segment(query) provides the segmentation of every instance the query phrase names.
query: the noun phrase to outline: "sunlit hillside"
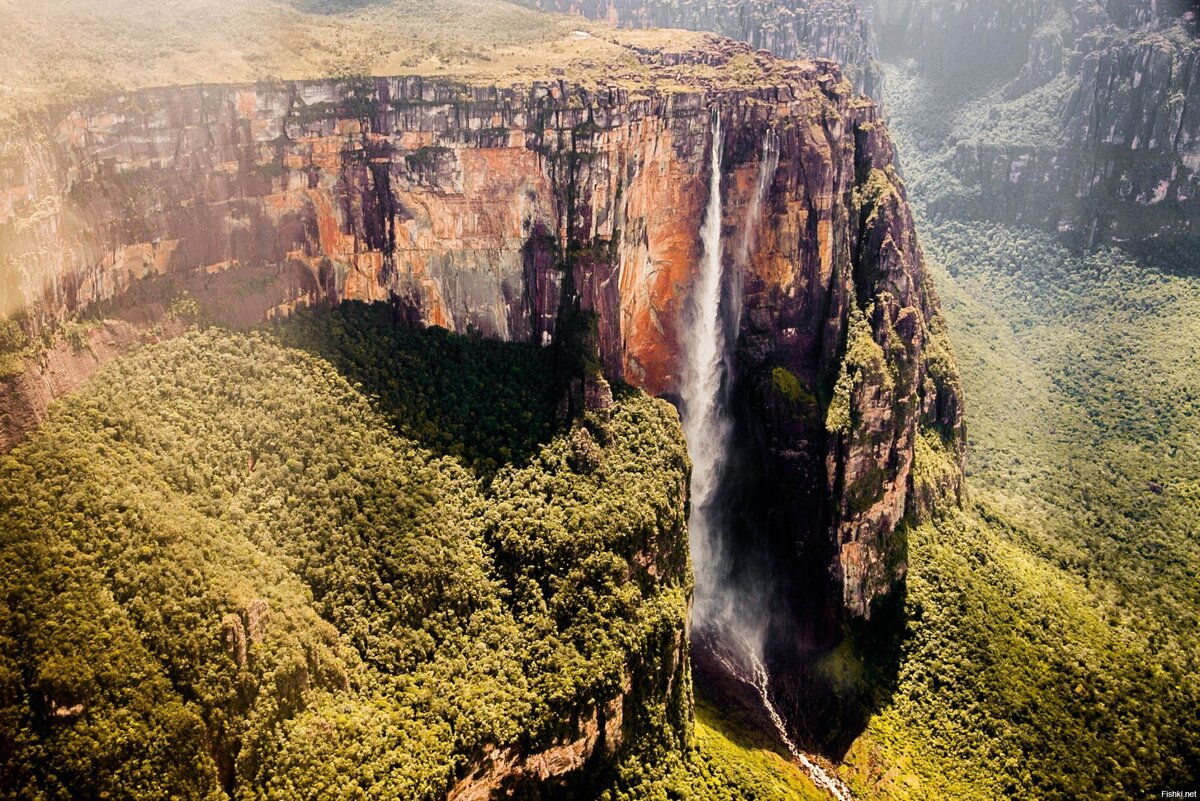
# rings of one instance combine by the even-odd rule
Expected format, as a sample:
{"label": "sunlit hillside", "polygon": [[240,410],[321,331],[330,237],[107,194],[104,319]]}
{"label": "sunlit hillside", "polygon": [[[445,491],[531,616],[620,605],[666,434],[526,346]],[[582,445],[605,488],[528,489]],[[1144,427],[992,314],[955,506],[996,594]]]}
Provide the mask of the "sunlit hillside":
{"label": "sunlit hillside", "polygon": [[502,0],[394,0],[358,4],[260,0],[233,3],[222,0],[101,0],[85,3],[68,0],[38,0],[32,3],[0,3],[0,25],[21,48],[6,48],[1,55],[3,115],[133,88],[201,83],[239,83],[362,75],[424,75],[503,85],[519,79],[557,80],[569,74],[573,83],[582,85],[640,80],[646,73],[627,46],[685,48],[703,40],[703,33],[615,30],[601,23],[532,11]]}
{"label": "sunlit hillside", "polygon": [[[969,504],[964,512],[910,533],[909,635],[894,698],[872,722],[852,759],[863,792],[884,797],[1142,797],[1192,772],[1200,760],[1195,738],[1177,722],[1200,704],[1200,651],[1195,635],[1200,604],[1200,484],[1200,255],[1142,250],[1140,257],[1114,247],[1083,255],[1069,250],[1044,231],[988,223],[921,220],[918,225],[944,304],[969,403]],[[923,81],[906,70],[890,69],[888,99],[910,194],[917,203],[943,179],[937,168],[943,145],[978,114],[953,87]],[[877,773],[864,768],[883,753]]]}

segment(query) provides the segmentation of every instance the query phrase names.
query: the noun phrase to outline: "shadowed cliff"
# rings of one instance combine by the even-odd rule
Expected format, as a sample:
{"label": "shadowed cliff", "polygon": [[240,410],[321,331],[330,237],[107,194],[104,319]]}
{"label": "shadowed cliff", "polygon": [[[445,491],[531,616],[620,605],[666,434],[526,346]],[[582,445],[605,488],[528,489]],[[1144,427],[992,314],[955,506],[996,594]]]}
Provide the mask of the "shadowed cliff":
{"label": "shadowed cliff", "polygon": [[[623,44],[627,67],[606,85],[580,87],[564,79],[497,86],[408,77],[172,88],[92,101],[38,116],[13,154],[0,254],[6,264],[8,300],[22,307],[19,327],[33,343],[45,338],[54,359],[25,358],[2,386],[6,408],[28,410],[5,425],[9,443],[28,427],[51,396],[84,377],[113,349],[82,356],[52,383],[45,378],[115,324],[131,326],[129,338],[170,336],[169,313],[187,300],[201,316],[243,325],[290,314],[300,306],[358,300],[388,302],[397,321],[537,345],[556,342],[567,313],[595,321],[592,337],[604,375],[662,396],[678,394],[685,308],[700,257],[700,221],[709,198],[712,117],[719,114],[726,136],[716,184],[722,196],[722,259],[740,315],[729,355],[742,480],[728,488],[740,519],[728,536],[738,552],[734,580],[773,600],[763,611],[773,668],[785,675],[798,655],[823,651],[841,639],[844,621],[864,617],[903,583],[907,554],[897,526],[958,502],[963,447],[961,391],[900,183],[886,126],[830,62],[783,62],[724,38],[686,36],[674,47]],[[768,140],[777,161],[759,203],[754,202]],[[79,325],[79,343],[55,338]],[[751,244],[739,234],[751,224],[757,229]]]}
{"label": "shadowed cliff", "polygon": [[802,54],[839,60],[857,89],[879,99],[884,76],[878,61],[912,62],[925,78],[938,82],[944,107],[930,112],[934,119],[961,116],[959,124],[941,134],[938,179],[920,188],[934,216],[1031,224],[1062,233],[1072,244],[1089,248],[1109,242],[1174,241],[1194,245],[1200,210],[1200,103],[1192,102],[1198,93],[1197,9],[1187,1],[1111,0],[1102,3],[1043,0],[950,2],[946,0],[751,0],[715,6],[701,2],[528,0],[527,5],[577,13],[634,27],[656,25],[718,31],[786,56]]}

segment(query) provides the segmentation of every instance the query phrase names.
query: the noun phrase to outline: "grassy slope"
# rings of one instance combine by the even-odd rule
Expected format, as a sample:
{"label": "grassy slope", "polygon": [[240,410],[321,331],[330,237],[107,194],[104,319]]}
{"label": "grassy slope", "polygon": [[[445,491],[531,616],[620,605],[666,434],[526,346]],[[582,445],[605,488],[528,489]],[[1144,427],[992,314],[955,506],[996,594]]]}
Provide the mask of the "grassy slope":
{"label": "grassy slope", "polygon": [[[1194,786],[1200,759],[1187,722],[1200,700],[1200,656],[1195,635],[1200,594],[1200,484],[1200,263],[1179,255],[1149,264],[1112,249],[1085,257],[1071,254],[1041,232],[997,225],[920,222],[922,238],[945,305],[969,403],[971,504],[963,514],[911,532],[909,635],[894,700],[876,717],[853,751],[848,771],[864,795],[902,797],[1145,797],[1164,787]],[[936,158],[951,129],[960,135],[974,112],[945,88],[925,88],[898,71],[888,77],[895,131],[912,197],[942,179]]]}
{"label": "grassy slope", "polygon": [[693,743],[687,750],[643,752],[621,760],[599,785],[594,781],[564,790],[553,789],[538,797],[539,801],[823,801],[828,798],[790,759],[761,716],[750,713],[737,702],[716,704],[706,699],[696,699]]}
{"label": "grassy slope", "polygon": [[[280,0],[41,0],[30,3],[0,0],[0,23],[12,45],[0,51],[0,123],[23,111],[124,90],[158,86],[305,79],[359,74],[432,76],[492,85],[569,77],[576,86],[643,86],[652,75],[638,60],[630,46],[686,50],[703,40],[705,34],[681,31],[625,31],[576,17],[545,14],[499,0],[382,0],[370,3],[332,3],[339,11],[321,14],[319,4]],[[760,74],[692,68],[688,72],[726,81],[754,81]],[[669,86],[676,70],[660,67],[654,79]]]}

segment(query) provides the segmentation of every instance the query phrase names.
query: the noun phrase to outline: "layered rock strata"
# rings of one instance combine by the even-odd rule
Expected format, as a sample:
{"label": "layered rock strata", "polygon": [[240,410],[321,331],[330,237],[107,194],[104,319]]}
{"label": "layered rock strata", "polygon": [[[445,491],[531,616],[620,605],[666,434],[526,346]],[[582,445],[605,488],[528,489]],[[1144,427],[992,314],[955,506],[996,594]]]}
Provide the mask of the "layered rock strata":
{"label": "layered rock strata", "polygon": [[871,6],[854,0],[742,0],[713,3],[694,0],[667,2],[660,0],[520,0],[524,5],[550,11],[573,13],[627,27],[664,27],[716,32],[751,44],[783,58],[827,58],[839,62],[856,90],[879,101],[882,96],[882,74],[877,58]]}
{"label": "layered rock strata", "polygon": [[[824,61],[783,64],[744,45],[714,38],[694,52],[636,51],[650,78],[640,85],[584,90],[564,81],[503,87],[469,86],[419,78],[378,78],[249,86],[198,86],[148,91],[52,113],[8,152],[0,177],[0,249],[7,308],[19,307],[30,334],[87,315],[152,322],[185,293],[208,314],[241,325],[288,312],[298,305],[354,299],[388,301],[413,323],[513,340],[555,341],[569,307],[592,317],[604,375],[668,397],[678,393],[685,308],[702,251],[698,233],[706,204],[713,114],[720,115],[726,135],[721,175],[727,301],[738,306],[731,384],[751,484],[739,490],[756,498],[757,557],[776,564],[781,598],[772,626],[776,638],[811,644],[831,638],[843,616],[863,616],[902,581],[906,554],[894,530],[904,516],[926,513],[934,498],[956,499],[962,459],[961,389],[946,353],[937,301],[927,281],[886,129],[873,104],[858,97],[835,65]],[[935,437],[953,468],[938,493],[912,484],[916,438]],[[753,203],[767,140],[779,155],[760,204]]]}

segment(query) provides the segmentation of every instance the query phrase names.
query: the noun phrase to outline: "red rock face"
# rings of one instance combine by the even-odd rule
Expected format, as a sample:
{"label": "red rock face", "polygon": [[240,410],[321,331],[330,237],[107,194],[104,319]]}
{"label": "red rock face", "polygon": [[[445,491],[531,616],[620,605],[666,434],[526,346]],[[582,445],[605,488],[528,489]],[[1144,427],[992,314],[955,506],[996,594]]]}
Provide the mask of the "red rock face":
{"label": "red rock face", "polygon": [[1200,79],[1200,47],[1194,3],[1153,0],[1121,0],[1076,4],[1066,16],[1063,3],[1046,0],[735,0],[719,3],[697,0],[519,0],[530,7],[578,14],[628,27],[673,27],[720,32],[787,58],[815,56],[838,60],[858,91],[880,101],[884,78],[877,55],[897,63],[912,59],[923,74],[952,87],[984,79],[1002,88],[1008,102],[1065,76],[1074,79],[1074,90],[1056,100],[1044,95],[1035,105],[1051,103],[1056,126],[1034,142],[1018,133],[984,129],[959,141],[946,165],[962,185],[930,188],[924,197],[931,215],[960,219],[1005,221],[1039,226],[1089,248],[1098,243],[1177,239],[1186,247],[1200,229],[1200,104],[1184,101],[1196,95]]}
{"label": "red rock face", "polygon": [[[745,90],[693,84],[586,92],[560,83],[483,90],[413,78],[374,79],[355,85],[319,82],[267,87],[191,87],[149,91],[57,114],[26,141],[10,148],[0,168],[0,292],[4,311],[25,308],[34,326],[65,320],[102,301],[152,319],[171,299],[154,295],[187,289],[214,312],[242,325],[289,311],[298,304],[348,299],[387,300],[405,310],[413,322],[508,339],[551,341],[563,296],[596,314],[604,372],[659,395],[678,391],[683,314],[701,252],[699,233],[706,205],[712,113],[720,113],[726,133],[722,171],[726,269],[735,275],[742,315],[736,338],[733,381],[760,470],[781,489],[769,505],[787,523],[775,538],[820,543],[820,571],[831,577],[847,614],[862,615],[903,576],[903,549],[890,541],[897,522],[915,509],[910,477],[915,437],[922,428],[941,427],[957,466],[962,450],[959,390],[952,371],[927,370],[925,344],[939,312],[927,285],[903,195],[890,171],[892,149],[872,103],[856,99],[832,63],[794,64],[768,84]],[[869,308],[871,329],[893,380],[856,373],[849,429],[827,433],[826,412],[842,362],[851,307]],[[779,141],[779,164],[755,220],[748,220],[767,131]],[[708,65],[769,58],[723,40],[714,40],[714,50],[693,56]],[[806,401],[779,400],[776,368],[793,377]],[[875,196],[861,199],[873,175]],[[752,248],[742,245],[753,222]]]}

